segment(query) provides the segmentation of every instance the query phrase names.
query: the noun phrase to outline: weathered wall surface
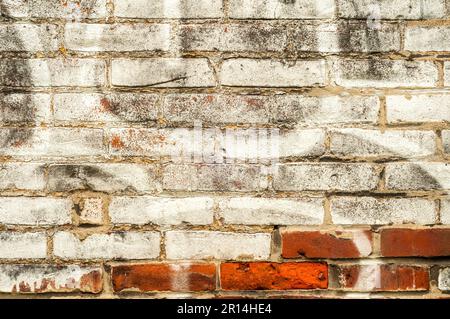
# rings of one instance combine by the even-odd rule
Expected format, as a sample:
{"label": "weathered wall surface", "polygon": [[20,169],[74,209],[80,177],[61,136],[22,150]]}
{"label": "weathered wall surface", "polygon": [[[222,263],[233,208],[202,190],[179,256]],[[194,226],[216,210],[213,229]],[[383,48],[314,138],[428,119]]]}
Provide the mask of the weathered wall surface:
{"label": "weathered wall surface", "polygon": [[67,296],[90,298],[270,296],[443,298],[450,290],[450,74],[450,2],[441,0],[1,0],[0,11],[0,298]]}

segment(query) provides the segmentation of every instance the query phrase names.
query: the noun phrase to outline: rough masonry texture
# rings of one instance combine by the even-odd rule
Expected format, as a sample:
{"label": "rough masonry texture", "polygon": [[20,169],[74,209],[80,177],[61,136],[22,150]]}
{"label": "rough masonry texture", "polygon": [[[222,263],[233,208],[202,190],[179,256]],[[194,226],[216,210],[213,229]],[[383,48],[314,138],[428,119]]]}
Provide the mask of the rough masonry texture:
{"label": "rough masonry texture", "polygon": [[449,298],[450,283],[450,0],[0,0],[0,298],[13,297],[133,298],[216,297],[289,298]]}

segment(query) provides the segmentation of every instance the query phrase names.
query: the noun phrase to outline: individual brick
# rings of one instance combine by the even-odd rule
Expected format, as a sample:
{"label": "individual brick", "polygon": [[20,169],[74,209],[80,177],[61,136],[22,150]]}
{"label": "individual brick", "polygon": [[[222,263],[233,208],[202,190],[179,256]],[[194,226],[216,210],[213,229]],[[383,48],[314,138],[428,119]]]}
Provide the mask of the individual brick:
{"label": "individual brick", "polygon": [[331,199],[331,211],[332,219],[334,224],[352,225],[376,225],[399,224],[434,224],[437,220],[435,203],[429,200],[417,198],[384,198],[362,197],[336,197]]}
{"label": "individual brick", "polygon": [[328,268],[326,263],[282,263],[252,262],[250,263],[222,263],[220,269],[220,274],[221,288],[225,290],[281,290],[304,289],[326,289],[328,286]]}
{"label": "individual brick", "polygon": [[359,291],[425,291],[429,289],[429,271],[428,267],[424,266],[400,265],[396,264],[381,264],[372,263],[368,264],[357,265],[353,264],[343,264],[330,266],[330,283],[331,288]]}
{"label": "individual brick", "polygon": [[159,291],[175,291],[179,292],[202,291],[211,291],[216,289],[216,266],[213,264],[204,264],[198,263],[194,264],[188,263],[182,263],[180,264],[147,264],[125,265],[112,266],[111,272],[113,288],[115,292],[120,292],[126,290],[138,290],[142,292]]}
{"label": "individual brick", "polygon": [[375,19],[425,19],[440,18],[444,17],[446,11],[445,4],[445,0],[430,0],[426,2],[419,0],[338,0],[337,5],[339,9],[338,17],[358,19],[365,19],[369,17]]}
{"label": "individual brick", "polygon": [[122,58],[120,59],[113,59],[112,64],[112,83],[114,86],[133,87],[141,87],[145,86],[158,87],[214,87],[216,83],[213,72],[206,59],[202,58],[189,59],[175,58],[128,59]]}
{"label": "individual brick", "polygon": [[4,231],[0,233],[0,259],[42,259],[47,257],[47,238],[45,232],[28,232],[22,233],[16,232]]}
{"label": "individual brick", "polygon": [[369,164],[328,163],[311,164],[282,164],[278,165],[278,170],[274,177],[273,185],[276,190],[285,191],[304,191],[308,190],[323,191],[346,191],[350,192],[354,191],[371,190],[376,189],[378,182],[378,175],[376,167]]}
{"label": "individual brick", "polygon": [[0,94],[0,107],[2,111],[0,114],[0,123],[35,123],[50,122],[52,118],[51,110],[50,106],[51,102],[51,98],[49,94],[35,93],[31,94],[21,93],[9,93],[5,94]]}
{"label": "individual brick", "polygon": [[450,165],[445,163],[431,162],[409,162],[407,163],[390,163],[386,165],[385,174],[386,184],[386,188],[392,190],[421,190],[444,189],[450,189]]}
{"label": "individual brick", "polygon": [[265,198],[243,197],[236,197],[219,200],[219,215],[225,224],[252,225],[319,225],[323,223],[324,216],[323,199],[317,198]]}
{"label": "individual brick", "polygon": [[24,18],[28,17],[39,18],[52,18],[72,20],[77,20],[91,18],[103,18],[107,16],[106,4],[106,0],[69,0],[62,2],[59,0],[2,0],[2,7],[0,12],[2,16],[18,18]]}
{"label": "individual brick", "polygon": [[91,156],[107,154],[103,142],[103,130],[99,129],[59,128],[0,128],[0,142],[2,146],[0,149],[0,154],[5,156],[24,157],[34,157],[38,156],[47,157]]}
{"label": "individual brick", "polygon": [[242,19],[325,19],[334,17],[335,5],[334,0],[309,0],[287,1],[282,2],[275,0],[231,0],[229,3],[229,15],[231,18]]}
{"label": "individual brick", "polygon": [[275,96],[264,103],[274,111],[273,118],[273,122],[310,126],[323,125],[348,124],[373,124],[377,123],[380,106],[379,98],[372,96],[338,96],[334,95],[317,97],[297,95],[293,95],[279,96]]}
{"label": "individual brick", "polygon": [[0,59],[0,85],[4,86],[23,87],[28,87],[32,86],[41,87],[62,87],[66,86],[85,87],[103,86],[105,82],[105,61],[89,58],[81,59],[71,58],[63,59],[55,58],[53,59]]}
{"label": "individual brick", "polygon": [[7,293],[35,294],[38,293],[66,293],[73,292],[92,293],[96,294],[101,292],[103,287],[102,276],[102,271],[100,267],[92,266],[84,266],[74,265],[60,266],[47,264],[41,265],[11,264],[6,265],[0,265],[0,292]]}
{"label": "individual brick", "polygon": [[116,51],[120,52],[143,51],[169,51],[171,26],[167,24],[94,24],[71,23],[65,25],[65,47],[70,50],[87,52]]}
{"label": "individual brick", "polygon": [[158,118],[158,106],[157,108],[158,97],[156,94],[136,93],[119,93],[109,94],[87,93],[62,93],[54,95],[54,114],[55,120],[60,121],[76,122],[80,121],[85,122],[104,122],[108,123],[119,122],[139,122],[156,121]]}
{"label": "individual brick", "polygon": [[327,258],[331,259],[354,258],[361,258],[371,256],[373,249],[372,234],[370,230],[362,229],[339,231],[305,231],[286,228],[281,234],[282,242],[282,258]]}
{"label": "individual brick", "polygon": [[431,131],[422,131],[390,130],[383,132],[376,130],[367,130],[354,128],[331,130],[331,144],[330,149],[333,154],[339,156],[383,157],[395,157],[408,158],[432,156],[436,153],[435,133]]}
{"label": "individual brick", "polygon": [[54,235],[53,242],[53,252],[55,256],[64,259],[153,259],[158,257],[160,252],[160,235],[156,232],[116,232],[108,234],[93,234],[82,240],[78,238],[72,233],[64,231],[59,231]]}
{"label": "individual brick", "polygon": [[219,259],[223,260],[236,259],[244,259],[257,260],[266,259],[270,256],[271,235],[267,233],[255,233],[251,234],[245,233],[220,232],[214,231],[170,231],[166,233],[166,254],[168,259]]}
{"label": "individual brick", "polygon": [[229,86],[258,87],[297,87],[324,86],[327,79],[325,68],[325,62],[322,60],[309,60],[295,61],[295,63],[290,64],[268,59],[250,59],[238,58],[225,60],[222,65],[220,73],[220,81],[222,85]]}
{"label": "individual brick", "polygon": [[223,16],[223,5],[221,0],[182,0],[174,2],[175,1],[157,0],[114,0],[115,10],[115,16],[126,18],[149,18],[192,19],[219,18]]}
{"label": "individual brick", "polygon": [[387,121],[392,124],[411,123],[445,122],[450,122],[450,96],[446,94],[415,94],[407,96],[399,95],[391,95],[386,97],[386,105]]}
{"label": "individual brick", "polygon": [[390,24],[382,24],[379,28],[375,29],[369,28],[366,22],[350,22],[346,21],[341,23],[311,24],[300,24],[294,27],[294,47],[295,51],[336,53],[343,52],[379,52],[400,51],[400,34],[398,26]]}
{"label": "individual brick", "polygon": [[421,61],[388,60],[384,59],[357,60],[353,59],[341,59],[334,62],[333,68],[335,77],[335,81],[337,85],[346,87],[379,88],[424,87],[433,87],[437,84],[438,78],[438,71],[436,66],[433,62]]}
{"label": "individual brick", "polygon": [[187,122],[192,124],[196,121],[200,121],[203,123],[236,123],[267,124],[270,120],[270,109],[268,108],[269,98],[255,95],[232,95],[210,94],[166,94],[163,100],[163,114],[166,120],[170,122]]}
{"label": "individual brick", "polygon": [[417,27],[410,27],[406,28],[405,39],[405,50],[412,51],[450,51],[450,26],[422,27]]}
{"label": "individual brick", "polygon": [[71,200],[62,198],[40,197],[0,197],[0,224],[15,225],[49,226],[71,224],[71,214],[72,204]]}
{"label": "individual brick", "polygon": [[113,224],[124,224],[143,225],[147,224],[168,225],[177,225],[185,223],[195,225],[207,225],[213,223],[214,213],[214,202],[212,198],[208,197],[176,198],[146,197],[114,197],[109,206],[109,216]]}
{"label": "individual brick", "polygon": [[0,190],[44,190],[46,182],[45,179],[45,165],[37,163],[4,163],[0,165]]}
{"label": "individual brick", "polygon": [[409,257],[413,256],[422,257],[431,257],[450,256],[450,229],[437,228],[419,229],[393,228],[381,229],[380,235],[381,249],[381,254],[386,257]]}
{"label": "individual brick", "polygon": [[156,176],[156,167],[136,164],[112,164],[72,164],[51,165],[49,168],[48,179],[48,187],[50,191],[57,191],[59,192],[81,190],[90,190],[104,192],[117,192],[130,191],[136,193],[154,191],[159,188],[159,183]]}
{"label": "individual brick", "polygon": [[263,167],[259,165],[241,165],[223,164],[201,165],[185,165],[169,164],[164,167],[163,172],[163,189],[167,190],[186,191],[238,191],[242,192],[251,191],[259,191],[267,188],[267,170]]}
{"label": "individual brick", "polygon": [[441,202],[441,212],[440,210],[441,223],[445,225],[450,225],[450,199],[446,198],[448,199],[442,199]]}
{"label": "individual brick", "polygon": [[29,16],[37,18],[58,18],[72,20],[103,18],[107,17],[106,0],[70,0],[61,2],[60,0],[29,0]]}
{"label": "individual brick", "polygon": [[83,198],[78,204],[78,208],[77,212],[79,216],[79,223],[83,225],[99,225],[103,224],[103,209],[105,204],[103,198],[97,198],[91,197],[93,198]]}
{"label": "individual brick", "polygon": [[445,153],[450,154],[450,131],[448,130],[444,130],[446,131],[442,131],[442,136],[444,151]]}
{"label": "individual brick", "polygon": [[442,291],[450,291],[450,268],[447,267],[447,268],[440,269],[439,273],[438,282],[438,288]]}
{"label": "individual brick", "polygon": [[276,26],[265,23],[261,23],[257,25],[229,24],[214,25],[196,24],[183,25],[178,34],[180,44],[182,51],[210,51],[233,52],[283,52],[286,48],[288,39],[288,34],[284,25]]}
{"label": "individual brick", "polygon": [[57,51],[58,47],[57,32],[58,34],[57,26],[52,24],[35,24],[22,23],[18,24],[0,25],[0,51],[35,52],[44,52]]}

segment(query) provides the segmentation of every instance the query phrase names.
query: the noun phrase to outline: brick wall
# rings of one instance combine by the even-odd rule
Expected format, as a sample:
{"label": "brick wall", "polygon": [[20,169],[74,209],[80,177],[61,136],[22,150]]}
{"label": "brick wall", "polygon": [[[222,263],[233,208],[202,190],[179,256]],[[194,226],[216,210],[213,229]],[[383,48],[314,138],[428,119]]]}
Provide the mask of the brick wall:
{"label": "brick wall", "polygon": [[437,0],[1,0],[0,5],[0,297],[23,294],[29,297],[55,296],[92,297],[222,297],[235,296],[268,297],[362,297],[443,298],[450,290],[450,76],[450,1]]}

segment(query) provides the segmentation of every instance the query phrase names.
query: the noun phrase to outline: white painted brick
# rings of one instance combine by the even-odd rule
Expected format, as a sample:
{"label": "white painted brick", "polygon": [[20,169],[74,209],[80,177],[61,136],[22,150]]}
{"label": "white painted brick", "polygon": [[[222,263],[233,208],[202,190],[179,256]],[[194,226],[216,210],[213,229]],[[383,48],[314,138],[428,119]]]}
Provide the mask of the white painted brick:
{"label": "white painted brick", "polygon": [[410,96],[395,95],[387,96],[386,99],[386,109],[388,122],[393,124],[402,123],[415,123],[438,122],[450,122],[450,94],[419,94]]}
{"label": "white painted brick", "polygon": [[437,220],[435,203],[431,200],[412,198],[393,198],[387,199],[383,198],[361,197],[338,197],[331,199],[331,210],[332,220],[334,224],[355,225],[355,224],[372,225],[401,224],[434,224]]}
{"label": "white painted brick", "polygon": [[450,189],[450,164],[434,162],[414,162],[410,163],[390,163],[386,165],[386,170],[385,174],[386,182],[386,187],[389,189],[402,190],[420,190],[443,189]]}
{"label": "white painted brick", "polygon": [[104,202],[102,198],[84,198],[81,203],[79,214],[80,224],[96,225],[101,225],[103,222],[103,212]]}
{"label": "white painted brick", "polygon": [[223,260],[234,259],[246,259],[257,260],[266,259],[270,256],[271,235],[266,233],[258,233],[252,234],[208,231],[170,231],[166,233],[166,253],[168,259],[219,259]]}
{"label": "white painted brick", "polygon": [[23,259],[27,258],[32,259],[39,259],[46,258],[47,250],[47,241],[46,234],[42,232],[30,233],[6,232],[0,232],[0,259]]}
{"label": "white painted brick", "polygon": [[0,94],[0,106],[1,110],[0,115],[0,122],[13,123],[33,123],[50,122],[52,118],[50,105],[51,101],[50,95],[38,93],[33,94],[15,93],[10,93],[6,94]]}
{"label": "white painted brick", "polygon": [[323,223],[324,214],[323,199],[317,198],[265,198],[243,197],[235,197],[237,198],[222,199],[219,204],[220,210],[220,216],[226,224],[257,225],[319,225]]}
{"label": "white painted brick", "polygon": [[440,268],[438,282],[438,286],[441,291],[450,291],[450,267],[445,268],[441,269]]}
{"label": "white painted brick", "polygon": [[114,192],[126,191],[137,192],[146,192],[153,191],[159,188],[159,183],[156,176],[156,170],[155,166],[134,164],[90,164],[80,165],[76,164],[58,165],[52,165],[49,167],[48,186],[49,190],[54,191],[95,190],[93,191]]}
{"label": "white painted brick", "polygon": [[46,24],[41,24],[37,25],[20,23],[21,24],[0,25],[0,51],[24,51],[35,52],[42,51],[46,52],[50,51],[54,51],[58,50],[57,29],[56,25]]}
{"label": "white painted brick", "polygon": [[164,87],[210,87],[216,85],[212,70],[208,63],[207,59],[201,58],[192,59],[172,58],[153,58],[151,59],[114,59],[112,62],[112,84],[116,86],[141,86]]}
{"label": "white painted brick", "polygon": [[12,190],[16,189],[21,190],[43,190],[45,186],[45,165],[36,163],[4,163],[0,165],[0,190]]}
{"label": "white painted brick", "polygon": [[[222,163],[230,159],[246,162],[256,163],[260,159],[275,159],[279,157],[287,157],[318,156],[323,154],[325,150],[325,132],[319,129],[315,130],[284,130],[265,139],[259,135],[261,131],[266,134],[270,134],[269,130],[261,130],[230,129],[225,132],[204,130],[198,138],[195,130],[187,129],[110,129],[110,147],[112,155],[131,156],[144,156],[154,158],[169,156],[177,156],[190,160],[192,155],[197,156],[203,156],[203,161],[210,163]],[[227,136],[233,136],[233,143],[227,140]],[[276,148],[276,152],[271,151]],[[212,159],[209,158],[210,152]]]}
{"label": "white painted brick", "polygon": [[283,25],[279,26],[275,26],[265,23],[256,25],[232,24],[211,25],[199,24],[191,24],[182,26],[178,35],[181,49],[185,51],[200,51],[243,52],[247,51],[256,52],[284,52],[288,43],[288,37],[287,26]]}
{"label": "white painted brick", "polygon": [[365,60],[346,59],[335,61],[334,64],[335,80],[338,85],[346,87],[365,87],[386,88],[409,87],[433,87],[437,84],[438,76],[438,71],[436,66],[433,62],[425,61],[384,60],[377,59]]}
{"label": "white painted brick", "polygon": [[450,62],[445,62],[444,65],[444,85],[446,86],[450,86]]}
{"label": "white painted brick", "polygon": [[372,190],[376,188],[378,183],[378,175],[377,168],[369,164],[326,163],[314,164],[282,164],[278,165],[278,170],[274,177],[273,185],[276,190],[287,191],[304,191],[308,190],[323,191],[355,191]]}
{"label": "white painted brick", "polygon": [[118,93],[110,94],[88,93],[63,93],[54,95],[54,114],[55,120],[59,121],[78,122],[104,122],[108,123],[115,122],[137,122],[156,121],[158,118],[158,106],[157,108],[158,95],[154,94],[138,93]]}
{"label": "white painted brick", "polygon": [[111,201],[109,208],[109,213],[112,223],[117,224],[134,224],[143,225],[147,224],[168,225],[177,225],[185,223],[196,225],[207,225],[213,223],[214,211],[214,202],[212,198],[208,197],[178,198],[142,197],[114,197]]}
{"label": "white painted brick", "polygon": [[405,50],[412,51],[450,51],[450,26],[440,26],[438,27],[410,27],[406,29],[405,40]]}
{"label": "white painted brick", "polygon": [[30,0],[2,0],[2,4],[0,7],[0,16],[4,17],[8,17],[21,18],[27,17],[29,11],[28,2]]}
{"label": "white painted brick", "polygon": [[184,165],[170,164],[164,167],[163,174],[163,189],[167,190],[182,191],[237,191],[241,192],[252,191],[260,191],[266,189],[268,185],[267,174],[267,169],[260,165],[217,164],[205,165],[206,164],[198,165]]}
{"label": "white painted brick", "polygon": [[323,86],[326,81],[325,62],[321,60],[298,60],[291,64],[273,60],[263,59],[247,59],[239,58],[233,59],[225,60],[220,71],[220,80],[223,85],[230,86],[244,86],[255,87],[253,86],[280,87]]}
{"label": "white painted brick", "polygon": [[105,148],[103,144],[103,131],[100,129],[75,129],[61,128],[9,129],[4,128],[0,130],[0,138],[1,144],[0,155],[23,157],[44,156],[60,157],[75,156],[93,156],[105,154]]}
{"label": "white painted brick", "polygon": [[136,18],[189,18],[193,19],[208,18],[219,18],[223,16],[222,8],[222,0],[114,0],[115,8],[115,14],[117,17]]}
{"label": "white painted brick", "polygon": [[333,0],[304,0],[290,1],[268,0],[230,0],[229,5],[229,15],[231,18],[244,19],[324,19],[334,17],[335,8],[335,4]]}
{"label": "white painted brick", "polygon": [[57,58],[53,59],[4,59],[0,60],[0,85],[9,86],[35,86],[40,87],[57,86],[79,86],[83,87],[100,86],[105,83],[105,62],[101,60],[91,59],[74,59],[70,58],[62,59]]}
{"label": "white painted brick", "polygon": [[101,281],[102,271],[100,267],[90,266],[69,265],[65,266],[46,264],[42,265],[18,264],[4,264],[0,266],[0,292],[7,293],[28,293],[32,294],[39,293],[48,293],[75,292],[98,293],[101,289]]}
{"label": "white painted brick", "polygon": [[450,154],[450,130],[444,130],[446,131],[442,131],[442,136],[444,151],[445,153]]}
{"label": "white painted brick", "polygon": [[401,41],[398,26],[389,24],[382,24],[379,28],[375,29],[367,28],[366,22],[342,22],[337,24],[300,24],[294,28],[294,39],[293,44],[296,51],[315,52],[328,52],[332,53],[347,52],[379,52],[400,51],[400,47]]}
{"label": "white painted brick", "polygon": [[65,27],[65,45],[67,49],[78,51],[85,51],[89,52],[102,51],[168,51],[170,44],[170,25],[166,24],[95,24],[85,24],[77,23],[75,24],[67,24]]}
{"label": "white painted brick", "polygon": [[441,212],[440,210],[441,223],[445,225],[450,225],[450,198],[446,198],[441,200]]}
{"label": "white painted brick", "polygon": [[94,234],[89,236],[83,240],[78,239],[75,235],[69,232],[57,232],[54,237],[53,241],[54,245],[54,255],[63,259],[153,259],[159,257],[160,247],[160,235],[156,232],[119,232],[108,234]]}
{"label": "white painted brick", "polygon": [[340,17],[351,18],[365,19],[369,17],[384,19],[423,19],[440,18],[444,17],[446,11],[445,4],[445,0],[363,0],[338,0],[339,14]]}
{"label": "white painted brick", "polygon": [[107,0],[69,0],[65,1],[57,0],[29,0],[29,16],[37,18],[60,18],[70,20],[77,20],[89,18],[103,18],[107,16],[106,4]]}
{"label": "white painted brick", "polygon": [[35,226],[56,225],[63,225],[71,223],[71,217],[72,201],[69,199],[60,198],[40,197],[26,198],[28,197],[0,197],[0,224],[15,225],[31,225]]}
{"label": "white painted brick", "polygon": [[390,130],[383,132],[376,130],[369,130],[350,128],[346,129],[333,130],[331,133],[331,144],[330,148],[332,153],[339,156],[386,157],[404,157],[408,158],[419,157],[424,157],[434,155],[436,151],[435,133],[430,131],[418,131]]}
{"label": "white painted brick", "polygon": [[314,97],[298,95],[288,95],[286,96],[277,96],[270,99],[267,103],[269,108],[274,110],[273,119],[274,122],[286,122],[296,124],[302,126],[312,126],[330,124],[339,124],[368,123],[373,124],[377,122],[380,105],[378,97],[356,96],[332,96]]}

